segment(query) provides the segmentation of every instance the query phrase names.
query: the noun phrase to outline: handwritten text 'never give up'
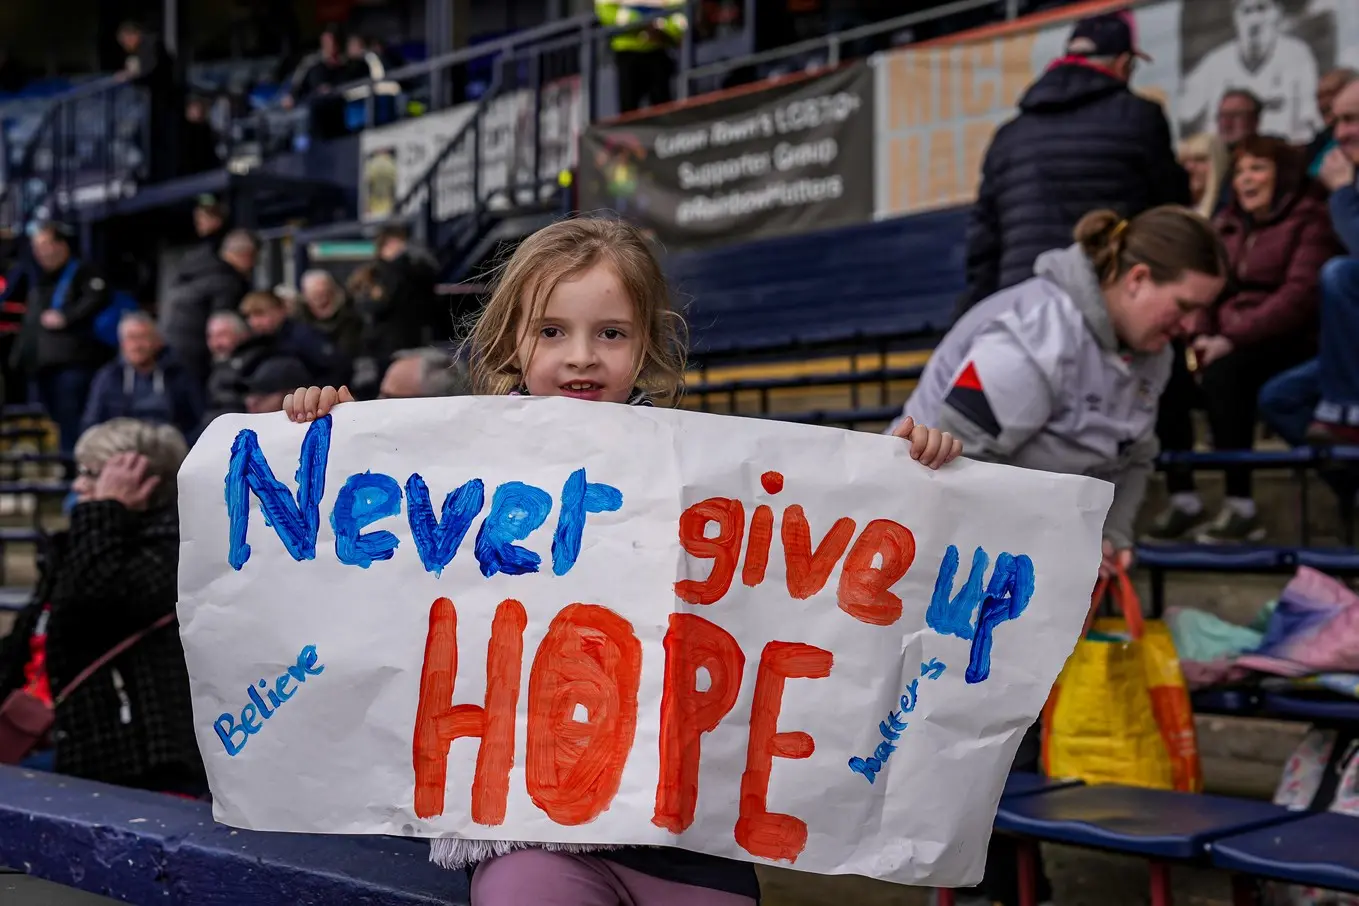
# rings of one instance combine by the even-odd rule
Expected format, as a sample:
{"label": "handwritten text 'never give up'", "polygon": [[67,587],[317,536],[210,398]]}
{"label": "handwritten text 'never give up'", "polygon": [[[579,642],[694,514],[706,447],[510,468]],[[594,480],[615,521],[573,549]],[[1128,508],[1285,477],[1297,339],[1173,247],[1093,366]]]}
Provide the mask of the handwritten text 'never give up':
{"label": "handwritten text 'never give up'", "polygon": [[[630,623],[607,606],[573,603],[556,613],[537,649],[528,676],[525,777],[529,797],[552,821],[567,826],[588,823],[606,809],[615,795],[635,736],[643,648]],[[485,578],[541,572],[544,556],[520,544],[544,526],[555,507],[551,492],[519,481],[497,486],[487,509],[484,482],[473,477],[447,495],[436,518],[426,481],[414,472],[403,483],[380,472],[348,475],[332,504],[335,556],[342,563],[363,568],[393,558],[400,540],[390,531],[364,529],[405,509],[411,538],[424,569],[438,577],[454,558],[480,516],[471,552]],[[523,603],[507,597],[494,611],[486,662],[486,697],[483,705],[452,704],[458,675],[457,608],[442,596],[431,605],[413,744],[416,814],[426,819],[443,813],[450,744],[461,737],[481,739],[469,804],[472,821],[490,827],[504,822],[514,753],[527,619]],[[747,657],[730,632],[693,612],[670,615],[660,724],[659,774],[653,823],[678,835],[695,820],[701,737],[725,719],[739,696]],[[868,626],[891,626],[904,610],[893,588],[913,566],[917,547],[911,529],[889,519],[873,519],[860,530],[854,519],[840,517],[814,546],[804,507],[790,503],[778,519],[788,595],[803,600],[820,593],[840,566],[836,598],[840,610]],[[808,758],[816,747],[809,733],[777,730],[785,680],[827,678],[835,662],[831,652],[810,644],[771,640],[759,654],[735,837],[742,848],[761,858],[795,860],[808,838],[804,821],[765,808],[773,758]],[[250,494],[258,499],[266,521],[295,561],[315,560],[331,437],[330,417],[312,423],[301,446],[296,493],[277,479],[251,429],[240,430],[232,444],[225,484],[229,519],[228,562],[238,571],[249,561]],[[960,553],[951,544],[943,554],[925,621],[933,631],[971,641],[967,683],[988,678],[996,627],[1023,614],[1034,592],[1034,566],[1028,555],[998,554],[988,582],[989,554],[976,547],[969,575],[955,595]],[[712,563],[706,578],[676,581],[677,598],[705,609],[729,595],[738,572],[749,589],[764,584],[775,532],[774,506],[761,502],[751,512],[736,498],[712,497],[689,506],[679,518],[678,539],[689,557]],[[553,574],[563,576],[576,564],[589,514],[622,511],[625,496],[614,486],[588,481],[583,467],[570,474],[558,496],[550,553]],[[783,476],[770,470],[761,477],[762,489],[771,500],[784,491]],[[561,745],[561,734],[573,725],[577,744]],[[581,704],[588,721],[572,721]]]}

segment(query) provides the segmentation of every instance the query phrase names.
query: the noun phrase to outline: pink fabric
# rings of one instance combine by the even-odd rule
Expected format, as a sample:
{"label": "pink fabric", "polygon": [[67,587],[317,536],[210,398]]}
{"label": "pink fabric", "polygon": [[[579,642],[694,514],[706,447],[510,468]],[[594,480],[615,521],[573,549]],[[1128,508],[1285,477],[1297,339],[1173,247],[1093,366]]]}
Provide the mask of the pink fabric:
{"label": "pink fabric", "polygon": [[1249,671],[1226,658],[1219,658],[1212,661],[1194,661],[1182,660],[1180,664],[1188,689],[1196,690],[1239,682],[1243,680],[1249,675]]}
{"label": "pink fabric", "polygon": [[622,866],[598,856],[568,854],[526,849],[493,858],[480,864],[473,876],[471,887],[471,906],[756,906],[756,901],[748,897],[659,879]]}
{"label": "pink fabric", "polygon": [[1262,672],[1293,677],[1325,672],[1359,673],[1359,596],[1340,581],[1308,567],[1300,567],[1283,591],[1264,640],[1256,652],[1240,656],[1236,662],[1238,666]]}

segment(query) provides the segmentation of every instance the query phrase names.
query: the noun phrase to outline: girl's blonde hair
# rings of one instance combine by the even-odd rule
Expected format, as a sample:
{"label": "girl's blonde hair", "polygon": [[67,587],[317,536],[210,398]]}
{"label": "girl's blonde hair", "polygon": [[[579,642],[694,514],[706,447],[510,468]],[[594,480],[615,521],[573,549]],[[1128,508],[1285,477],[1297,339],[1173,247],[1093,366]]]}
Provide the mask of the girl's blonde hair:
{"label": "girl's blonde hair", "polygon": [[527,237],[499,270],[489,302],[469,334],[469,357],[474,393],[504,396],[523,386],[524,374],[518,358],[518,329],[525,317],[531,322],[538,319],[557,284],[601,262],[611,266],[633,303],[641,337],[641,353],[631,380],[658,405],[675,405],[682,391],[685,364],[686,328],[682,317],[673,309],[665,276],[646,238],[634,227],[619,220],[596,217],[580,217],[557,222]]}
{"label": "girl's blonde hair", "polygon": [[1180,162],[1193,158],[1205,158],[1209,165],[1209,171],[1203,195],[1194,206],[1194,210],[1203,216],[1211,219],[1216,210],[1219,201],[1222,184],[1227,177],[1231,163],[1230,155],[1224,141],[1214,133],[1202,132],[1184,139],[1179,143],[1177,157]]}

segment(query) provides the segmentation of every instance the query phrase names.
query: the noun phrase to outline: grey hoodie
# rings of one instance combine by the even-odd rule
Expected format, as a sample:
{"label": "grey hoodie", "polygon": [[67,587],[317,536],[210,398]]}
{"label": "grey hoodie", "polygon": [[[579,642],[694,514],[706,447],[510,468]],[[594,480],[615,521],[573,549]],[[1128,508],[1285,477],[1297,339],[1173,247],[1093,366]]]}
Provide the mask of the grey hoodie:
{"label": "grey hoodie", "polygon": [[1169,378],[1172,351],[1141,355],[1121,350],[1095,272],[1079,246],[1044,253],[1036,260],[1034,278],[987,298],[961,318],[933,352],[917,388],[902,410],[919,423],[946,430],[963,440],[965,456],[1039,470],[1087,475],[1115,482],[1115,498],[1105,524],[1105,536],[1119,548],[1132,546],[1133,525],[1158,448],[1155,430],[1158,400]]}

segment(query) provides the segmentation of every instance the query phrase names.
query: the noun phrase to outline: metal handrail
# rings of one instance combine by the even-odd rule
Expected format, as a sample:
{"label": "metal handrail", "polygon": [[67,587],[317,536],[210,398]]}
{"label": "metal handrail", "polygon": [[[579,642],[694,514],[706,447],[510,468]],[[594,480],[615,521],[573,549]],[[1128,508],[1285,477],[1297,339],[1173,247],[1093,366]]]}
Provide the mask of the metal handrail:
{"label": "metal handrail", "polygon": [[[445,144],[426,169],[411,185],[407,192],[394,203],[393,210],[397,216],[402,216],[405,209],[422,190],[426,192],[426,205],[432,208],[434,203],[434,192],[439,169],[458,148],[469,133],[479,132],[480,123],[491,101],[497,97],[502,84],[501,71],[497,70],[488,89],[476,103],[476,107],[467,121]],[[472,140],[479,143],[480,137],[478,133]],[[474,175],[479,168],[473,165]]]}
{"label": "metal handrail", "polygon": [[[955,14],[995,6],[995,0],[956,0],[954,2],[930,9],[906,14],[868,25],[860,26],[760,52],[689,69],[682,74],[681,97],[688,97],[689,81],[725,74],[736,70],[827,49],[829,55],[828,64],[834,66],[840,63],[840,49],[843,44],[874,37]],[[1018,9],[1012,4],[1007,7],[1007,16],[1013,19]]]}
{"label": "metal handrail", "polygon": [[[0,195],[0,207],[8,202],[12,193],[27,185],[37,151],[40,147],[45,134],[52,133],[55,144],[58,117],[71,104],[112,91],[129,84],[117,75],[110,75],[73,87],[52,98],[21,151],[18,165],[12,168]],[[27,222],[33,211],[55,191],[56,187],[45,183],[46,194],[16,212],[14,227],[21,228]]]}

